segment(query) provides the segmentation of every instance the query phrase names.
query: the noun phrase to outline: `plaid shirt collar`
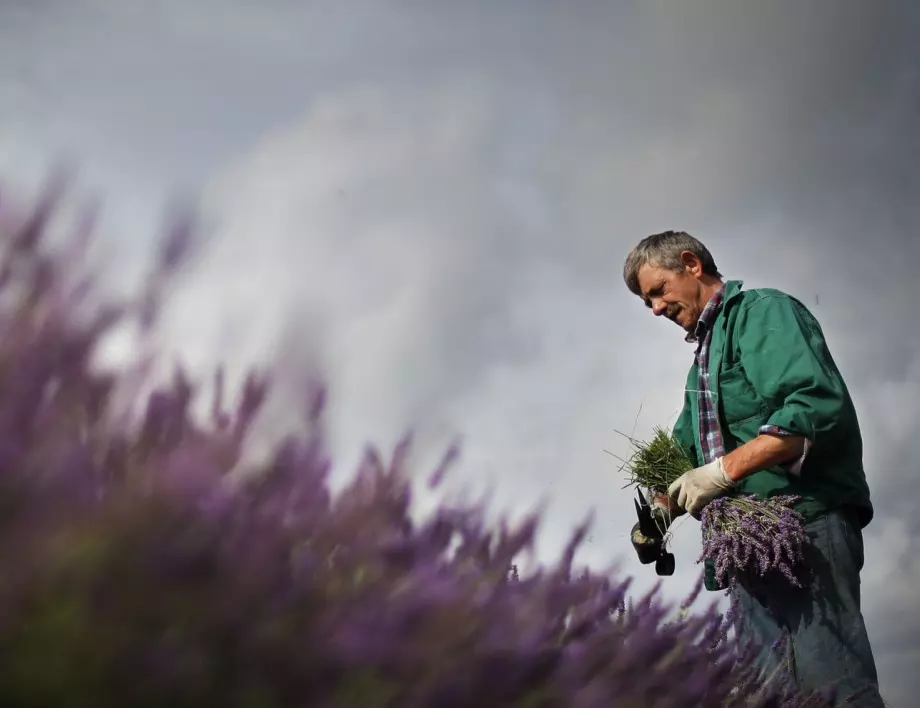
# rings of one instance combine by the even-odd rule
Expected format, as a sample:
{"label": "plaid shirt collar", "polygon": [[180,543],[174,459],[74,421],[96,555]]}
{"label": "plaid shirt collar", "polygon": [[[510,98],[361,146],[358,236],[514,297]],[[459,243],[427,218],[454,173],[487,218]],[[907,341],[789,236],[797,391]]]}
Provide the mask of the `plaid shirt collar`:
{"label": "plaid shirt collar", "polygon": [[706,334],[710,331],[721,308],[724,298],[726,287],[725,283],[711,297],[704,308],[696,325],[693,331],[687,334],[685,340],[689,343],[702,343],[706,338]]}

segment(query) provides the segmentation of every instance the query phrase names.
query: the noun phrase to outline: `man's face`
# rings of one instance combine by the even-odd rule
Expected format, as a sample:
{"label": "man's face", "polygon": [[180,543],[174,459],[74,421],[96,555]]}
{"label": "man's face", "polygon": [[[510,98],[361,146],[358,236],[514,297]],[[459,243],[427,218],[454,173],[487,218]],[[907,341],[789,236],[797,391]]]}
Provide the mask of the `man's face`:
{"label": "man's face", "polygon": [[642,299],[656,316],[664,316],[679,325],[688,332],[692,332],[696,326],[703,309],[701,284],[692,266],[676,271],[645,263],[638,271],[638,280]]}

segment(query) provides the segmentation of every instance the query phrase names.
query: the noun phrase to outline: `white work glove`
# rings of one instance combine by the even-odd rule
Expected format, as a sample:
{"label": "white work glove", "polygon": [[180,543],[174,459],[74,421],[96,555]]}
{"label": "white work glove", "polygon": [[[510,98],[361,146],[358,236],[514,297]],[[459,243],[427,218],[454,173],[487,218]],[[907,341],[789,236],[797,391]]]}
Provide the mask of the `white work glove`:
{"label": "white work glove", "polygon": [[677,504],[696,518],[702,510],[710,501],[734,488],[736,483],[725,473],[721,457],[710,463],[686,472],[671,484],[668,489],[668,494],[672,499],[676,499]]}

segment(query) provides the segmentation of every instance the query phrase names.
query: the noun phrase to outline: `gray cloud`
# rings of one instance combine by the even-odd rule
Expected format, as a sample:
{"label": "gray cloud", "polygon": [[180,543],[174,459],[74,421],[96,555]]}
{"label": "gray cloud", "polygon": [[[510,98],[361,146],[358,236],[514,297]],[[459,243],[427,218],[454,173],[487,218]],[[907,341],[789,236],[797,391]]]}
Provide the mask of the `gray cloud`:
{"label": "gray cloud", "polygon": [[[916,49],[920,10],[895,2],[646,2],[625,8],[593,3],[504,3],[368,3],[256,4],[203,2],[43,2],[0,7],[0,169],[16,178],[35,178],[49,157],[67,149],[79,158],[89,184],[111,198],[107,232],[126,267],[145,252],[158,202],[175,186],[201,187],[216,230],[209,259],[179,293],[162,336],[200,371],[219,358],[235,366],[272,356],[275,338],[292,320],[318,336],[318,344],[299,349],[327,371],[333,383],[334,438],[347,463],[367,436],[385,444],[413,424],[429,457],[455,432],[466,435],[466,456],[455,487],[493,485],[495,506],[526,510],[542,497],[550,500],[541,548],[550,554],[591,507],[598,521],[585,558],[603,566],[625,552],[632,504],[603,448],[626,452],[614,429],[643,434],[676,414],[690,353],[671,324],[654,321],[621,285],[619,272],[626,250],[643,235],[667,228],[687,228],[709,244],[726,275],[791,291],[815,310],[851,388],[865,428],[866,462],[879,514],[866,533],[865,609],[890,704],[907,705],[920,686],[908,667],[918,658],[916,524],[911,498],[916,474],[920,337],[913,328],[920,192],[915,165],[920,154],[920,76]],[[670,597],[683,596],[694,577],[699,534],[691,521],[677,531],[680,572],[664,586]],[[655,580],[626,554],[623,565],[646,588]]]}

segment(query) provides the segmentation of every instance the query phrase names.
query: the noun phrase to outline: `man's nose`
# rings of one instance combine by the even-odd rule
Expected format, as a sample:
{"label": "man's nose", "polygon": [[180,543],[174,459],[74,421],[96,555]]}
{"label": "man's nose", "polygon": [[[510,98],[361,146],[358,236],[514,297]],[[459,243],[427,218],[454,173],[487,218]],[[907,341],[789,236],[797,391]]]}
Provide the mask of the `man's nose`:
{"label": "man's nose", "polygon": [[666,311],[667,307],[666,303],[661,300],[652,300],[652,309],[653,313],[657,316],[661,316]]}

